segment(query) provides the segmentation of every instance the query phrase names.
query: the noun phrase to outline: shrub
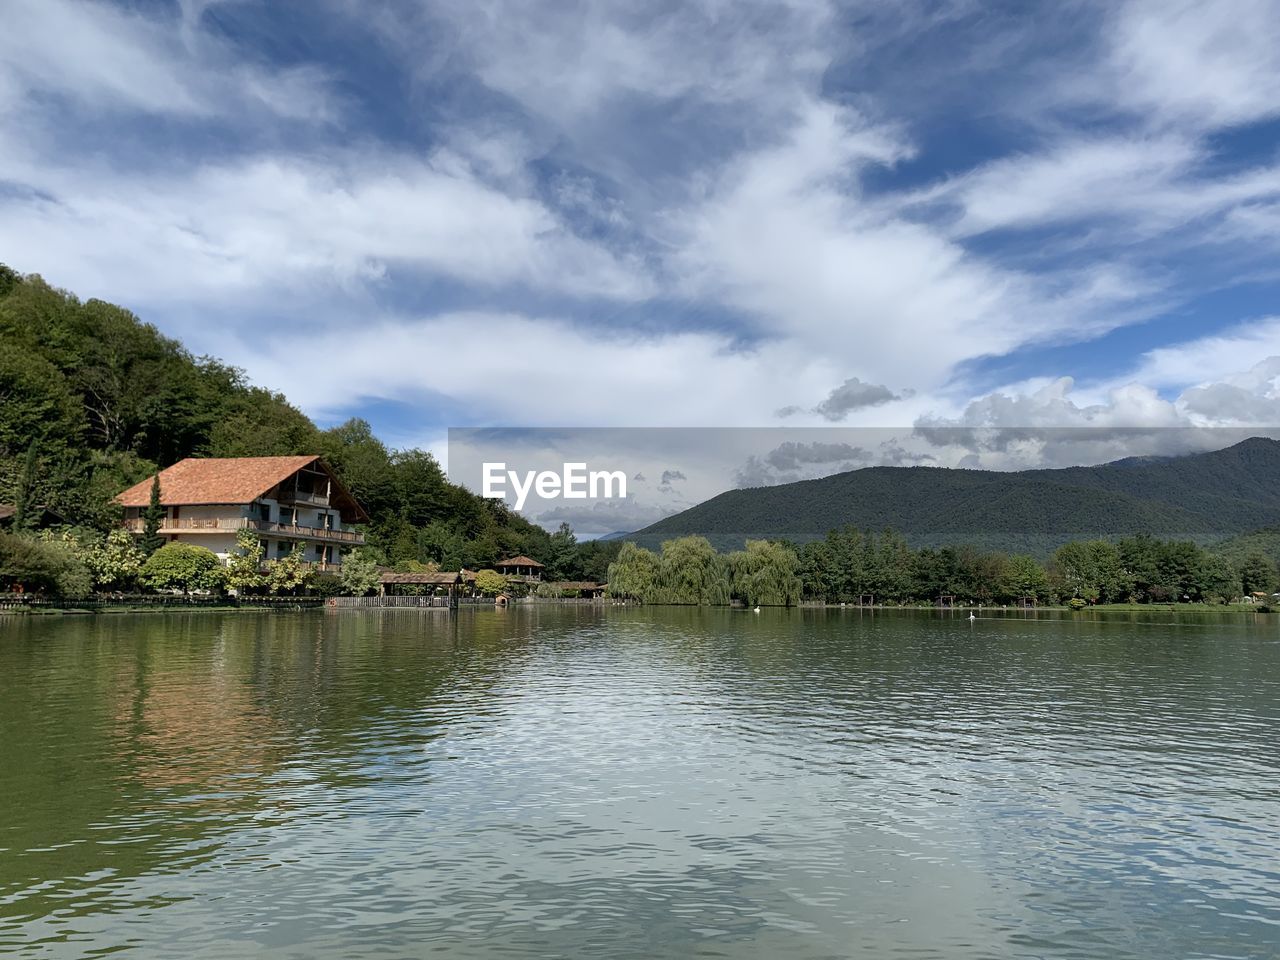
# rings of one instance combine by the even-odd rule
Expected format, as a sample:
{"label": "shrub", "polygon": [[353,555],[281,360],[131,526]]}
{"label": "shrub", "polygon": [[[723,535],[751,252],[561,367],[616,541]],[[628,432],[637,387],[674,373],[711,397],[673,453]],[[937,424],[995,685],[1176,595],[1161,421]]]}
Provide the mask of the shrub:
{"label": "shrub", "polygon": [[309,592],[314,595],[324,597],[338,596],[344,594],[344,585],[342,580],[337,574],[323,573],[313,577],[309,585]]}
{"label": "shrub", "polygon": [[367,549],[354,549],[343,558],[340,575],[342,590],[348,596],[367,596],[377,589],[380,583],[377,560],[374,554]]}
{"label": "shrub", "polygon": [[59,542],[43,542],[31,537],[0,533],[0,581],[8,590],[16,587],[66,597],[87,596],[92,590],[92,577],[87,567],[69,547]]}
{"label": "shrub", "polygon": [[157,590],[180,590],[185,593],[194,590],[216,590],[223,584],[223,568],[217,556],[206,548],[188,543],[174,542],[161,547],[152,554],[143,565],[139,579],[144,585]]}
{"label": "shrub", "polygon": [[1068,607],[1073,610],[1080,610],[1087,606],[1087,601],[1078,597],[1072,597],[1067,603]]}
{"label": "shrub", "polygon": [[278,595],[295,593],[306,587],[314,576],[314,571],[303,562],[301,547],[296,547],[292,552],[282,557],[268,561],[265,573],[265,581],[272,594]]}
{"label": "shrub", "polygon": [[486,596],[495,596],[505,591],[507,587],[506,577],[493,570],[481,570],[476,575],[475,585],[478,592]]}

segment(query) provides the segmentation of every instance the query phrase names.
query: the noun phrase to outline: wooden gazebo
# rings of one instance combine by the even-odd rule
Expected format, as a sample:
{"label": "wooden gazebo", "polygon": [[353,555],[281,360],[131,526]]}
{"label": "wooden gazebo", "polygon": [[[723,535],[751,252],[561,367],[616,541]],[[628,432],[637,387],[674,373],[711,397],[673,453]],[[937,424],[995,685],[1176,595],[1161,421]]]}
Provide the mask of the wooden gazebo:
{"label": "wooden gazebo", "polygon": [[400,595],[407,586],[437,589],[444,588],[451,604],[455,604],[463,582],[463,574],[459,572],[413,572],[401,573],[388,571],[380,575],[380,595]]}
{"label": "wooden gazebo", "polygon": [[536,581],[541,580],[544,565],[524,555],[520,555],[494,563],[493,570],[511,579],[530,581]]}

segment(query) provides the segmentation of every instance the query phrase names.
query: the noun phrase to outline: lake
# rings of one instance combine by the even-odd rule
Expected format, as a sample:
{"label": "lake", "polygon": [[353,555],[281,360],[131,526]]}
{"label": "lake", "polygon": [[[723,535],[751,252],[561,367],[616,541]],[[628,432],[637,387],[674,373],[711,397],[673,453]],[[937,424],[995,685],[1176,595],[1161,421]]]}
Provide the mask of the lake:
{"label": "lake", "polygon": [[29,957],[338,958],[412,957],[1075,958],[1274,957],[1280,954],[1280,616],[1059,615],[966,621],[963,614],[531,605],[506,610],[253,612],[0,618],[0,951]]}

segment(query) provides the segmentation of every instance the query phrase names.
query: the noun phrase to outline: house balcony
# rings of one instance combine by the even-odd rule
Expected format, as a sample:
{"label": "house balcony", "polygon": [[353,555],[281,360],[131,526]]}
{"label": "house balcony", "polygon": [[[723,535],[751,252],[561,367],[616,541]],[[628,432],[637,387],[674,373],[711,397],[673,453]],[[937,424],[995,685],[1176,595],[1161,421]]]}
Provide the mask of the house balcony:
{"label": "house balcony", "polygon": [[[159,531],[162,535],[235,533],[243,529],[253,530],[263,534],[293,539],[357,546],[365,544],[363,535],[355,531],[329,529],[272,522],[240,517],[242,518],[167,518],[162,521]],[[132,533],[141,535],[144,531],[145,519],[139,518],[125,520],[125,527]]]}
{"label": "house balcony", "polygon": [[326,508],[330,506],[330,496],[326,493],[321,493],[282,488],[277,491],[276,500],[281,503],[291,503]]}

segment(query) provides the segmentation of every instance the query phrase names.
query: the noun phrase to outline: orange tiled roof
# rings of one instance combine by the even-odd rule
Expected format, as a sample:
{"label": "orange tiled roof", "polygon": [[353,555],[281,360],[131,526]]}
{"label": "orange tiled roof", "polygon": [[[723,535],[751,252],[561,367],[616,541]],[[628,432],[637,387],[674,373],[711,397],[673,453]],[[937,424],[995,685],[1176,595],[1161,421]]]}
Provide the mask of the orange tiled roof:
{"label": "orange tiled roof", "polygon": [[515,566],[543,567],[543,565],[532,559],[523,555],[499,561],[494,567]]}
{"label": "orange tiled roof", "polygon": [[[304,456],[184,459],[160,472],[161,501],[164,506],[210,504],[245,504],[253,501],[300,469],[316,461],[317,456]],[[144,507],[149,504],[152,479],[148,478],[116,496],[116,502],[128,507]]]}

